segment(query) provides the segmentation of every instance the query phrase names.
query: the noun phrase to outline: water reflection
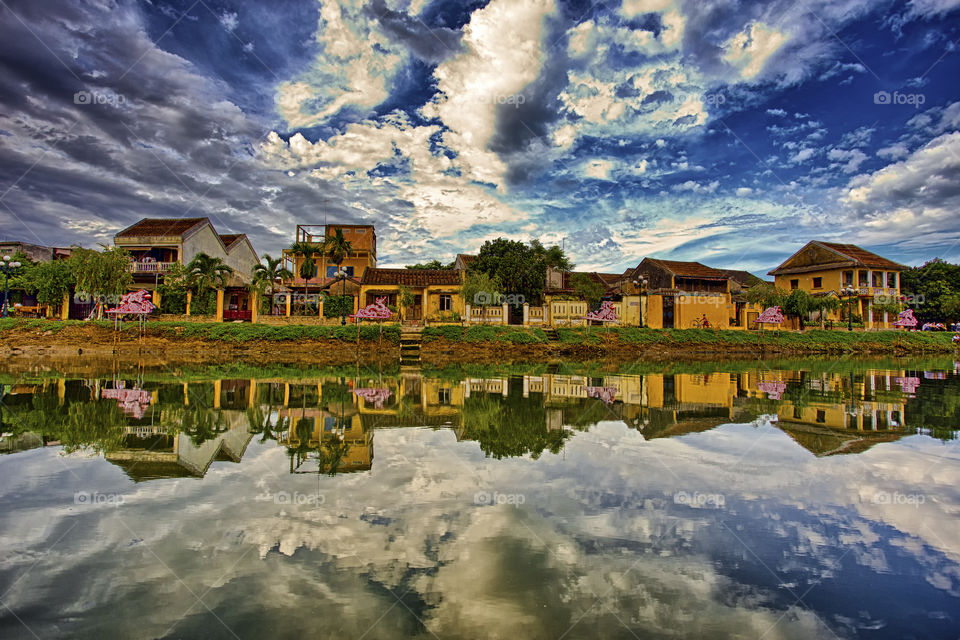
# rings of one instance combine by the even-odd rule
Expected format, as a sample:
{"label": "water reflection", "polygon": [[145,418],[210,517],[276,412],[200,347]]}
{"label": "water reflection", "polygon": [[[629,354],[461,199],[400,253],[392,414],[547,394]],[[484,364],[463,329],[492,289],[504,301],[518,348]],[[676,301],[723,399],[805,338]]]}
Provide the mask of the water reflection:
{"label": "water reflection", "polygon": [[[203,375],[5,380],[1,408],[6,456],[0,457],[0,540],[9,553],[0,564],[0,637],[31,637],[24,624],[41,637],[242,637],[312,635],[375,638],[438,637],[765,637],[949,637],[960,622],[960,546],[954,537],[960,504],[960,450],[953,439],[960,408],[960,380],[955,367],[813,365],[789,367],[755,365],[651,368],[617,373],[540,368],[534,371],[336,372],[301,377],[207,378]],[[96,496],[124,498],[119,508]]]}
{"label": "water reflection", "polygon": [[945,439],[952,439],[960,410],[960,387],[955,373],[870,368],[845,373],[759,368],[737,373],[658,373],[596,376],[548,373],[478,377],[427,377],[414,373],[373,378],[333,376],[302,380],[217,379],[183,383],[135,380],[59,379],[8,386],[3,397],[4,452],[59,444],[67,451],[90,448],[126,470],[133,480],[204,475],[213,461],[240,461],[251,438],[274,441],[288,451],[290,473],[339,473],[371,470],[375,429],[425,426],[451,429],[459,440],[477,441],[487,457],[499,458],[560,452],[569,436],[603,421],[621,421],[650,440],[699,432],[732,422],[748,422],[762,416],[816,456],[862,452],[876,444],[923,431]]}

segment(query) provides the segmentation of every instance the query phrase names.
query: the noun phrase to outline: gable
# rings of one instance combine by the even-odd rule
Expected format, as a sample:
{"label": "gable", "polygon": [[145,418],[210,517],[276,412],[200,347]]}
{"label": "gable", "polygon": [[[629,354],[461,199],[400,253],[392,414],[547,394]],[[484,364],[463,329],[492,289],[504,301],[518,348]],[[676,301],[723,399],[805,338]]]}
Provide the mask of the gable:
{"label": "gable", "polygon": [[821,245],[811,242],[806,245],[775,269],[769,272],[770,276],[791,273],[797,273],[822,269],[837,268],[854,266],[856,262],[849,257]]}

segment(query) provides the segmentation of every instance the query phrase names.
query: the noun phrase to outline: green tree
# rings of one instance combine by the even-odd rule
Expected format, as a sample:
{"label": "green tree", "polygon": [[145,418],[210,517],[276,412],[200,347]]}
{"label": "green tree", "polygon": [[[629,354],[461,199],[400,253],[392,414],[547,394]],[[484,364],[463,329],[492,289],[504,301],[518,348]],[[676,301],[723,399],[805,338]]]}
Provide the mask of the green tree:
{"label": "green tree", "polygon": [[507,294],[519,294],[532,304],[539,304],[545,287],[547,267],[566,268],[572,265],[560,249],[554,245],[548,249],[536,240],[529,245],[519,241],[498,238],[484,243],[475,259],[471,263],[468,270],[475,273],[484,273],[498,281]]}
{"label": "green tree", "polygon": [[215,312],[215,289],[225,289],[228,276],[235,271],[220,259],[202,252],[195,255],[186,266],[186,280],[195,297],[191,305],[191,313],[208,314]]}
{"label": "green tree", "polygon": [[[268,254],[264,254],[262,262],[254,266],[252,270],[252,285],[253,289],[262,295],[272,296],[278,281],[292,278],[293,274],[290,270],[282,266],[283,258],[273,258]],[[270,301],[264,297],[260,306],[270,307]]]}
{"label": "green tree", "polygon": [[901,290],[906,297],[909,305],[915,310],[915,314],[921,322],[945,321],[959,317],[948,312],[952,307],[951,299],[960,294],[960,265],[949,263],[936,257],[919,267],[909,269],[901,273]]}
{"label": "green tree", "polygon": [[333,236],[328,237],[325,241],[323,247],[323,251],[338,268],[339,268],[352,251],[352,243],[346,240],[341,229],[337,228]]}
{"label": "green tree", "polygon": [[590,308],[598,307],[605,291],[605,287],[585,273],[577,273],[572,275],[571,280],[571,285],[574,291],[575,295],[588,302]]}
{"label": "green tree", "polygon": [[73,273],[77,291],[84,293],[98,301],[98,316],[103,314],[103,300],[107,297],[119,297],[133,286],[133,278],[130,272],[130,255],[125,249],[117,247],[104,247],[103,251],[74,247],[70,257],[67,261]]}
{"label": "green tree", "polygon": [[793,317],[798,320],[800,330],[805,329],[805,320],[815,308],[816,303],[813,297],[809,293],[802,289],[794,289],[783,299],[783,303],[780,308],[786,316]]}
{"label": "green tree", "polygon": [[565,254],[562,248],[556,244],[549,247],[544,246],[539,240],[535,239],[530,242],[531,250],[538,259],[543,263],[545,267],[552,267],[561,271],[571,271],[575,266]]}
{"label": "green tree", "polygon": [[496,277],[490,277],[487,273],[474,271],[467,271],[464,278],[464,283],[461,292],[466,303],[475,306],[483,307],[495,304],[500,294],[501,285]]}
{"label": "green tree", "polygon": [[172,314],[184,314],[186,307],[187,293],[190,289],[187,267],[179,263],[173,263],[164,275],[164,280],[158,285],[158,290],[161,295],[160,312]]}
{"label": "green tree", "polygon": [[837,297],[830,295],[812,296],[811,311],[818,312],[821,328],[825,328],[825,315],[830,312],[835,311],[841,307],[842,301]]}
{"label": "green tree", "polygon": [[769,283],[762,283],[751,287],[745,290],[744,295],[748,302],[752,304],[767,308],[774,306],[783,306],[787,294],[784,290],[780,289]]}
{"label": "green tree", "polygon": [[317,266],[315,262],[315,257],[323,253],[324,247],[323,243],[303,242],[296,242],[290,246],[289,250],[294,253],[301,255],[303,259],[298,270],[300,277],[307,281],[309,281],[317,275]]}
{"label": "green tree", "polygon": [[64,296],[69,294],[70,290],[75,284],[74,274],[67,260],[53,260],[53,261],[30,264],[24,268],[17,282],[11,279],[11,287],[21,287],[36,295],[39,304],[53,306],[62,304]]}
{"label": "green tree", "polygon": [[425,263],[419,263],[411,265],[406,265],[405,269],[418,270],[449,270],[453,269],[455,263],[453,262],[446,264],[441,263],[439,260],[435,259]]}

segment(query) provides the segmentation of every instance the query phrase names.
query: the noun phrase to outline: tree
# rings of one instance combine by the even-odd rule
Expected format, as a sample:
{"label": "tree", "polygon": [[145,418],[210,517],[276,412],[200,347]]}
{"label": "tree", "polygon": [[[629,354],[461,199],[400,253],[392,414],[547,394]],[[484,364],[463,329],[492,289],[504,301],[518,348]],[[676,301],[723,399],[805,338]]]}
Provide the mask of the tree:
{"label": "tree", "polygon": [[786,316],[793,317],[797,319],[801,331],[805,328],[804,321],[815,308],[816,303],[811,295],[803,289],[794,289],[783,299],[783,303],[780,308]]}
{"label": "tree", "polygon": [[406,265],[405,269],[418,270],[450,270],[454,268],[454,262],[444,264],[435,259],[425,263],[419,263],[412,265]]}
{"label": "tree", "polygon": [[398,288],[397,304],[401,322],[403,321],[403,310],[412,307],[416,300],[415,294],[413,292],[410,288],[404,285],[400,285]]}
{"label": "tree", "polygon": [[840,299],[832,295],[812,296],[812,311],[818,312],[821,328],[825,328],[825,315],[829,312],[835,311],[841,307],[842,303]]}
{"label": "tree", "polygon": [[561,250],[555,246],[545,249],[537,240],[529,245],[519,241],[498,238],[484,243],[475,259],[469,265],[468,272],[485,274],[500,283],[505,293],[513,295],[522,295],[525,301],[539,305],[545,287],[547,266],[563,267],[571,265]]}
{"label": "tree", "polygon": [[751,304],[767,308],[775,306],[782,306],[787,292],[768,283],[763,283],[752,286],[745,290],[744,295],[747,301]]}
{"label": "tree", "polygon": [[352,243],[346,240],[341,229],[335,229],[335,235],[327,238],[324,243],[323,247],[323,251],[338,268],[338,272],[340,266],[349,255],[353,248]]}
{"label": "tree", "polygon": [[605,287],[585,273],[575,273],[571,278],[571,285],[576,295],[589,303],[590,308],[598,307],[605,291]]}
{"label": "tree", "polygon": [[133,286],[133,278],[130,269],[131,256],[125,249],[117,247],[104,247],[103,251],[74,247],[70,257],[67,261],[73,273],[77,292],[84,294],[97,301],[98,316],[102,314],[102,305],[106,297],[118,298]]}
{"label": "tree", "polygon": [[252,283],[255,290],[262,294],[267,293],[272,296],[277,280],[292,279],[293,275],[290,270],[282,266],[283,258],[273,258],[268,254],[264,254],[263,261],[254,266],[252,270]]}
{"label": "tree", "polygon": [[[20,277],[20,285],[29,292],[35,294],[39,304],[52,306],[62,304],[64,296],[69,294],[70,290],[75,284],[75,277],[67,260],[54,260],[48,262],[34,263],[23,268],[24,272]],[[17,286],[12,279],[11,286]]]}
{"label": "tree", "polygon": [[461,290],[461,293],[466,304],[482,307],[495,304],[499,298],[501,286],[499,281],[495,277],[491,277],[487,274],[483,272],[467,271],[464,277],[464,283]]}
{"label": "tree", "polygon": [[948,263],[938,257],[921,266],[909,269],[901,273],[901,290],[907,299],[908,305],[915,309],[915,313],[921,322],[944,321],[958,316],[949,314],[952,298],[960,294],[960,265]]}
{"label": "tree", "polygon": [[572,271],[575,265],[569,259],[565,254],[562,248],[557,245],[553,245],[548,248],[543,245],[539,240],[535,239],[530,242],[531,251],[542,261],[546,267],[552,267],[561,271]]}
{"label": "tree", "polygon": [[290,246],[289,250],[294,253],[299,254],[303,257],[299,270],[300,277],[307,281],[313,278],[317,275],[317,266],[315,262],[315,256],[324,252],[324,244],[320,243],[304,242],[296,242]]}
{"label": "tree", "polygon": [[195,255],[193,259],[186,265],[186,277],[189,287],[196,295],[196,304],[191,305],[191,312],[195,307],[198,314],[211,313],[214,303],[212,294],[215,289],[222,289],[226,287],[227,277],[235,271],[219,258],[210,256],[202,252]]}

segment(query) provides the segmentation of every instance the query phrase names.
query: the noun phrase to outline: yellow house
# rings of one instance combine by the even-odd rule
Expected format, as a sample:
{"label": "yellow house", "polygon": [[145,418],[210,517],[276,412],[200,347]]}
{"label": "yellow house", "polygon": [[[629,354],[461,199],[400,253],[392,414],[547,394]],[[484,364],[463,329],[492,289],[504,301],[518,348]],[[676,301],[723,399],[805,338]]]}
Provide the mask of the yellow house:
{"label": "yellow house", "polygon": [[711,328],[724,329],[738,329],[747,328],[744,320],[745,304],[734,300],[732,295],[730,277],[722,271],[699,263],[644,258],[631,274],[632,280],[647,279],[647,326],[654,328],[693,328],[705,316]]}
{"label": "yellow house", "polygon": [[[340,266],[352,278],[360,280],[367,268],[376,267],[377,256],[376,235],[374,225],[329,224],[325,225],[297,225],[296,242],[321,245],[341,231],[346,241],[350,242],[352,249]],[[307,281],[300,277],[299,272],[304,260],[303,254],[286,249],[283,252],[284,264],[295,276],[282,284],[288,287],[299,290],[318,290],[331,279],[336,277],[338,266],[332,262],[328,254],[321,252],[313,257],[317,269],[315,277]]]}
{"label": "yellow house", "polygon": [[[461,292],[465,272],[452,269],[395,269],[367,268],[362,277],[360,287],[360,306],[365,306],[375,302],[378,297],[385,297],[387,305],[399,310],[405,322],[459,322],[465,311],[464,299]],[[401,288],[407,288],[413,296],[413,303],[406,306],[399,306]]]}
{"label": "yellow house", "polygon": [[[853,303],[853,312],[862,318],[867,328],[891,327],[896,318],[895,314],[872,312],[873,303],[899,301],[901,294],[901,273],[906,267],[854,245],[811,241],[770,273],[775,279],[775,286],[785,290],[802,289],[814,295],[834,295]],[[826,316],[828,320],[838,321],[846,317],[846,305],[842,305],[841,312],[835,312]],[[843,294],[843,289],[855,289],[854,296],[848,297]]]}

